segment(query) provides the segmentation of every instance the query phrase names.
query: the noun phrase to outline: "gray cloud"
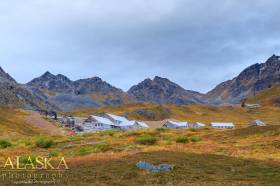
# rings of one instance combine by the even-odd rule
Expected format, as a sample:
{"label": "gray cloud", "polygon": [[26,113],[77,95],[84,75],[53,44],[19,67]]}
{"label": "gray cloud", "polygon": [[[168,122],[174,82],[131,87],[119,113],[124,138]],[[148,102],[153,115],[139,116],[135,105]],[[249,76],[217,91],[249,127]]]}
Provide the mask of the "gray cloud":
{"label": "gray cloud", "polygon": [[169,78],[186,88],[206,92],[222,81],[232,78],[247,66],[257,62],[261,62],[280,49],[280,37],[279,2],[275,0],[199,0],[94,0],[84,0],[80,1],[72,0],[8,0],[0,3],[0,65],[20,82],[26,82],[48,70],[54,73],[62,73],[73,79],[95,76],[99,76],[112,84],[125,90],[145,78],[157,75]]}

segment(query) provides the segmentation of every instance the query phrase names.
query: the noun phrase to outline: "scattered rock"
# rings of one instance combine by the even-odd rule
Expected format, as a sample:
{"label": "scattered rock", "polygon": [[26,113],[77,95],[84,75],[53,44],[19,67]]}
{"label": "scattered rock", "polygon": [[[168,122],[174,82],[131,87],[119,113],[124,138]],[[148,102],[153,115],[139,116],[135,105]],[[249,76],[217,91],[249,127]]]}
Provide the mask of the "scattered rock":
{"label": "scattered rock", "polygon": [[173,170],[174,168],[174,166],[173,165],[165,164],[155,165],[142,161],[139,162],[135,165],[140,169],[149,171],[157,173],[160,172],[169,172]]}

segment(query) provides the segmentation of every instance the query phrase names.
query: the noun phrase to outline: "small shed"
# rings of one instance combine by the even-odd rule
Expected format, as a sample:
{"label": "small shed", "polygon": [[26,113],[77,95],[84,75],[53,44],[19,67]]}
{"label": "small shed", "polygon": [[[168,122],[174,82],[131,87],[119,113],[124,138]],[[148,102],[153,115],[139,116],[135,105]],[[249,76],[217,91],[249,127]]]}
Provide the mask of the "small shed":
{"label": "small shed", "polygon": [[260,120],[258,119],[256,120],[249,125],[251,126],[266,126],[266,124]]}
{"label": "small shed", "polygon": [[163,125],[164,128],[178,129],[183,128],[187,128],[188,126],[188,122],[178,122],[170,120],[168,120],[164,122]]}
{"label": "small shed", "polygon": [[235,128],[235,125],[232,123],[223,123],[213,122],[210,124],[213,128],[224,129],[231,129]]}

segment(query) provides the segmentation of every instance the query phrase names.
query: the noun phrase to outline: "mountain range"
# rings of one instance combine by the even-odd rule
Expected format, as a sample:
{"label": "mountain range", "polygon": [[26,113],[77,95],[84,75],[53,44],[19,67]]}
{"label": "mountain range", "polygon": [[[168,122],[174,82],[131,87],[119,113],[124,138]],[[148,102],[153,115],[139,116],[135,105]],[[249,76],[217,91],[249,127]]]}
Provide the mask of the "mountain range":
{"label": "mountain range", "polygon": [[43,75],[33,80],[26,84],[19,84],[7,73],[0,67],[0,104],[22,107],[30,109],[42,109],[62,111],[71,111],[76,109],[98,107],[112,105],[119,105],[134,102],[151,102],[161,104],[175,104],[179,105],[186,104],[238,104],[242,100],[263,90],[280,83],[280,57],[273,54],[265,63],[255,64],[247,68],[236,77],[220,84],[208,93],[204,94],[190,90],[186,90],[177,84],[165,78],[156,76],[154,79],[146,79],[138,84],[133,86],[126,92],[109,84],[98,77],[95,77],[73,81],[61,74],[55,75],[49,72],[44,73]]}

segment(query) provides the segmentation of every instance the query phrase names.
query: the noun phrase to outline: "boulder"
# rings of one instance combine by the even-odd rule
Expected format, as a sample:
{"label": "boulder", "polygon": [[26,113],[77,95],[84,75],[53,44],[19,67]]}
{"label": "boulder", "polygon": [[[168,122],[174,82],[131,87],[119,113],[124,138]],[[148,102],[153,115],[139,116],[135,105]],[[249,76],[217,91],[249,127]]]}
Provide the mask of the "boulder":
{"label": "boulder", "polygon": [[153,165],[153,164],[142,161],[141,161],[136,164],[136,165],[139,169],[146,170],[148,171],[157,173],[162,172],[169,172],[173,170],[174,168],[174,166],[173,165],[165,164]]}

